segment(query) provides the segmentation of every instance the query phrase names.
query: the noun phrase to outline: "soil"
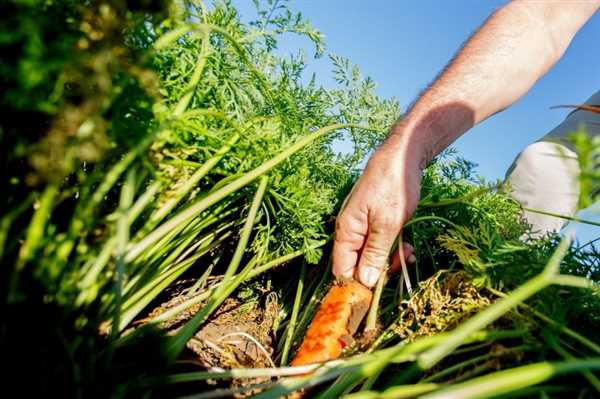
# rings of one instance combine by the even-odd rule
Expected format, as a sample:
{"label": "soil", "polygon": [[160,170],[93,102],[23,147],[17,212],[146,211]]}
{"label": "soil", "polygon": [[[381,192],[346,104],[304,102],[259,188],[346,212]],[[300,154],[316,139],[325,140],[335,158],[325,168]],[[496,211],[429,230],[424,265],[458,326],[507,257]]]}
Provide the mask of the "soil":
{"label": "soil", "polygon": [[[273,347],[272,331],[278,313],[277,298],[275,292],[267,292],[248,300],[242,300],[234,297],[228,298],[210,318],[187,343],[187,348],[192,352],[192,359],[208,369],[217,368],[251,368],[274,367],[272,357]],[[180,283],[179,288],[171,291],[168,299],[152,310],[146,318],[139,321],[142,323],[155,317],[194,296],[187,294],[187,290]],[[179,330],[183,324],[194,316],[205,303],[200,303],[190,307],[173,318],[162,323],[160,327],[172,334]]]}
{"label": "soil", "polygon": [[214,367],[229,368],[252,368],[273,367],[274,363],[271,357],[273,352],[272,341],[272,329],[277,313],[277,302],[275,294],[268,294],[263,307],[258,302],[242,303],[235,299],[228,299],[211,320],[203,326],[187,344],[187,347],[195,353],[202,364],[208,368]]}

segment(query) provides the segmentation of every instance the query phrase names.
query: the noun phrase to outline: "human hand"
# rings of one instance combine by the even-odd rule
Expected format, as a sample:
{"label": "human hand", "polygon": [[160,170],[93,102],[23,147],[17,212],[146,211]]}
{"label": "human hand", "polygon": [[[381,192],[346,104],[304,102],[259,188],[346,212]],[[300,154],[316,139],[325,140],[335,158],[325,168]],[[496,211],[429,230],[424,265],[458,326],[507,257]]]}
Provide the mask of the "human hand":
{"label": "human hand", "polygon": [[[402,227],[415,211],[419,198],[421,178],[421,157],[414,148],[412,152],[408,147],[388,142],[374,153],[362,174],[347,197],[337,218],[333,251],[333,273],[338,277],[355,278],[368,287],[374,287],[386,264],[391,247],[401,231]],[[411,245],[404,244],[403,251],[407,262],[415,262]],[[396,255],[392,260],[392,269],[399,267],[400,259]]]}

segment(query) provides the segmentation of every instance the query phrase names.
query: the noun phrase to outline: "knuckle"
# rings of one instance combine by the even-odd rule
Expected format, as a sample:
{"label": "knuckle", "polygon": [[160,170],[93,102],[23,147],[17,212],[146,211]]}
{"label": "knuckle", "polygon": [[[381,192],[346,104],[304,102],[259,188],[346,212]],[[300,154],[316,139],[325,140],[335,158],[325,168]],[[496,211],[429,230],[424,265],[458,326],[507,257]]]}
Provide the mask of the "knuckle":
{"label": "knuckle", "polygon": [[347,227],[348,223],[346,215],[343,213],[342,213],[338,215],[335,220],[335,228],[336,232],[342,230],[343,230]]}
{"label": "knuckle", "polygon": [[363,253],[364,263],[371,266],[376,266],[383,267],[383,263],[387,260],[389,253],[389,248],[385,248],[380,246],[371,246],[367,248]]}
{"label": "knuckle", "polygon": [[363,252],[361,261],[361,265],[367,266],[379,269],[383,269],[388,256],[387,257],[388,252],[382,249],[378,248]]}
{"label": "knuckle", "polygon": [[393,235],[400,230],[402,217],[399,212],[394,211],[390,212],[386,212],[384,215],[379,214],[375,214],[372,221],[372,228],[373,232]]}
{"label": "knuckle", "polygon": [[347,219],[347,218],[342,215],[341,215],[336,218],[334,237],[334,241],[337,242],[343,241],[347,239],[349,230],[349,223]]}

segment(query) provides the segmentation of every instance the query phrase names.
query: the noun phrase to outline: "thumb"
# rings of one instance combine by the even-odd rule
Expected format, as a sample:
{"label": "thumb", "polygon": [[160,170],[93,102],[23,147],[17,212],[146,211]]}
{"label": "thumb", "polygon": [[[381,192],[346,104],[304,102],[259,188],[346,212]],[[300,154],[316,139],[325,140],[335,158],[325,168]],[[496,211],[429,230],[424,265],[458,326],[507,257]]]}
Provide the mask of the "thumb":
{"label": "thumb", "polygon": [[370,225],[366,242],[362,251],[358,266],[358,278],[360,282],[368,287],[373,287],[376,283],[387,262],[390,250],[396,237],[399,233],[400,229],[400,223],[392,220],[378,220],[374,218]]}

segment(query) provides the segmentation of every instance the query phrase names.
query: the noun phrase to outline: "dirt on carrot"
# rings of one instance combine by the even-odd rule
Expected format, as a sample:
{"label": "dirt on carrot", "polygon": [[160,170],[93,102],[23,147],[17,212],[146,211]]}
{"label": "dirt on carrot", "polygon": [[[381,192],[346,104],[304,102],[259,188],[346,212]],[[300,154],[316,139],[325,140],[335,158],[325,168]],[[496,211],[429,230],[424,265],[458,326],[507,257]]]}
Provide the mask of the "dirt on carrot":
{"label": "dirt on carrot", "polygon": [[360,323],[366,314],[370,305],[372,297],[371,291],[360,283],[353,281],[348,281],[333,285],[325,297],[308,329],[304,339],[291,365],[296,366],[327,361],[338,358],[344,349],[351,341],[352,336],[356,331]]}

